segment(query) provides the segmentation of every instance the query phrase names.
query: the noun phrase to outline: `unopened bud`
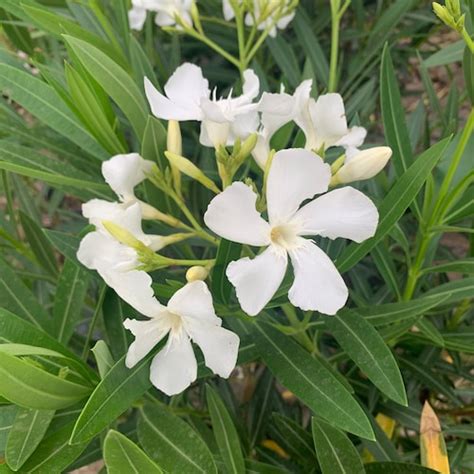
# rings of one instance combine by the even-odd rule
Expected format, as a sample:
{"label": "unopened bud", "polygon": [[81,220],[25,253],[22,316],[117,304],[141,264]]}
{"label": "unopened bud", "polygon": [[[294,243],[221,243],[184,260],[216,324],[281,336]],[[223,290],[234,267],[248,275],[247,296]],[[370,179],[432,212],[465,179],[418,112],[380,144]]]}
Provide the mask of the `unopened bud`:
{"label": "unopened bud", "polygon": [[251,154],[255,147],[257,143],[258,137],[258,133],[253,133],[241,144],[240,148],[235,157],[235,160],[240,164]]}
{"label": "unopened bud", "polygon": [[121,243],[129,247],[133,248],[137,250],[146,247],[142,242],[134,237],[132,233],[122,227],[111,221],[104,220],[102,223],[103,227],[108,231],[111,236]]}
{"label": "unopened bud", "polygon": [[165,152],[165,156],[169,161],[171,165],[175,167],[184,174],[199,182],[204,186],[212,191],[216,193],[220,193],[220,191],[212,180],[205,175],[200,169],[189,160],[182,156],[169,152]]}
{"label": "unopened bud", "polygon": [[388,147],[375,147],[370,149],[364,150],[358,153],[348,162],[341,167],[333,177],[331,181],[332,185],[348,183],[350,182],[369,179],[373,177],[383,169],[392,155],[392,150]]}
{"label": "unopened bud", "polygon": [[181,134],[180,125],[178,121],[174,120],[169,120],[168,124],[167,137],[167,150],[178,155],[182,155],[182,138]]}
{"label": "unopened bud", "polygon": [[204,33],[201,22],[200,17],[199,11],[195,1],[192,2],[191,11],[191,16],[195,27],[197,31],[203,35],[204,35]]}
{"label": "unopened bud", "polygon": [[195,281],[202,281],[206,279],[209,273],[208,269],[202,266],[193,266],[188,269],[186,273],[186,279],[188,283]]}

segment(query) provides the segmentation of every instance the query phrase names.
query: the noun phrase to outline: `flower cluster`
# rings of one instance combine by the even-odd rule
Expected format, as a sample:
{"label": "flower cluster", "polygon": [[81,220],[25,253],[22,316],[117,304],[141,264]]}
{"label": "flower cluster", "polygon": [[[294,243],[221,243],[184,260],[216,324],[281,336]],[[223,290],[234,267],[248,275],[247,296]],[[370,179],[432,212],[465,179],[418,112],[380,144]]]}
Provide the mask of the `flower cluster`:
{"label": "flower cluster", "polygon": [[[156,117],[169,121],[167,156],[174,171],[186,173],[216,193],[203,217],[206,226],[219,237],[245,245],[246,256],[230,263],[225,273],[234,287],[241,307],[250,317],[259,314],[275,295],[288,271],[288,259],[292,268],[292,284],[288,292],[289,301],[296,307],[333,315],[347,302],[348,288],[333,262],[313,241],[312,237],[343,238],[361,242],[375,234],[379,214],[371,200],[355,188],[348,186],[330,190],[338,185],[372,177],[380,171],[390,158],[391,150],[385,146],[360,150],[366,135],[364,127],[348,127],[341,95],[333,93],[322,95],[316,100],[311,96],[312,81],[305,81],[292,93],[260,93],[259,78],[250,68],[243,73],[242,94],[221,97],[211,88],[198,66],[187,63],[179,67],[166,83],[163,95],[145,78],[145,88],[150,107]],[[144,321],[126,319],[124,324],[136,337],[128,352],[125,364],[131,368],[147,355],[159,341],[168,336],[166,344],[152,360],[150,377],[154,385],[169,395],[181,392],[197,378],[197,364],[190,340],[201,348],[207,368],[223,377],[228,377],[237,362],[239,336],[221,326],[222,320],[215,315],[211,295],[205,283],[209,268],[200,260],[187,274],[188,283],[174,294],[165,307],[156,299],[148,270],[174,265],[195,265],[196,261],[173,260],[158,254],[162,248],[192,236],[206,236],[211,243],[215,240],[199,224],[200,218],[185,213],[190,226],[138,199],[134,188],[148,178],[156,185],[165,174],[153,163],[133,153],[115,156],[102,164],[103,177],[118,197],[118,203],[95,199],[83,205],[83,214],[96,229],[84,237],[78,251],[78,259],[86,266],[97,271],[108,285],[125,301],[149,319]],[[194,164],[182,156],[179,121],[197,121],[201,123],[200,144],[215,148],[219,170],[228,169],[222,176],[223,192]],[[293,121],[305,135],[305,146],[273,152],[270,141],[281,127]],[[250,154],[264,171],[262,191],[259,196],[255,185],[233,180],[236,170]],[[175,228],[180,227],[189,231],[164,236],[145,234],[142,229],[142,219],[157,219]],[[324,161],[329,147],[344,150],[331,166]],[[161,188],[179,202],[183,195],[170,185]],[[238,160],[232,169],[225,160]]]}
{"label": "flower cluster", "polygon": [[167,26],[176,26],[178,17],[180,22],[188,24],[192,24],[191,11],[193,0],[132,0],[132,7],[128,12],[130,27],[135,30],[141,30],[145,22],[148,11],[156,13],[155,22],[158,26],[166,27]]}

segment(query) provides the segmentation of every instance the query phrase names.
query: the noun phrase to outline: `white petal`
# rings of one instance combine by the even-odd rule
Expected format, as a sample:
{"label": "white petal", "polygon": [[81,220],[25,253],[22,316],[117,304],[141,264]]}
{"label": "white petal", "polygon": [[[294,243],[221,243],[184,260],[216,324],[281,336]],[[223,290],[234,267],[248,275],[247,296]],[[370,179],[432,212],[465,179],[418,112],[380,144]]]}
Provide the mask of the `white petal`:
{"label": "white petal", "polygon": [[183,391],[197,379],[197,364],[191,343],[188,337],[184,333],[177,337],[170,336],[166,345],[153,359],[150,369],[150,380],[154,386],[169,396],[177,394]]}
{"label": "white petal", "polygon": [[351,187],[344,187],[330,192],[309,203],[299,210],[295,217],[303,228],[299,233],[303,235],[319,235],[333,239],[340,237],[350,239],[356,242],[361,242],[373,236],[376,230],[378,222],[378,213],[377,209],[371,200],[361,192]]}
{"label": "white petal", "polygon": [[284,125],[293,120],[296,116],[295,98],[287,93],[270,93],[264,92],[260,101],[258,110],[262,112],[261,121],[264,130],[270,140],[274,133]]}
{"label": "white petal", "polygon": [[237,334],[222,327],[206,323],[202,324],[193,321],[187,328],[187,330],[193,340],[200,348],[204,356],[206,366],[212,370],[216,374],[227,379],[235,367],[237,360],[239,344],[240,340]]}
{"label": "white petal", "polygon": [[270,151],[270,140],[267,134],[263,133],[259,133],[257,138],[257,142],[252,152],[252,155],[257,163],[261,167],[259,168],[265,169],[266,163],[268,159]]}
{"label": "white petal", "polygon": [[151,172],[153,166],[153,162],[144,159],[137,153],[117,155],[102,163],[102,173],[105,180],[116,194],[123,200],[134,199],[134,187],[146,179],[146,174]]}
{"label": "white petal", "polygon": [[285,29],[293,19],[295,15],[295,11],[294,11],[291,13],[281,18],[277,23],[277,27],[280,29]]}
{"label": "white petal", "polygon": [[209,83],[203,76],[201,68],[191,63],[184,63],[176,69],[172,76],[168,80],[164,87],[165,92],[168,98],[177,105],[187,108],[192,107],[196,112],[200,111],[200,107],[201,99],[205,97],[209,97]]}
{"label": "white petal", "polygon": [[244,81],[243,86],[243,95],[247,97],[248,101],[250,102],[258,96],[260,88],[259,78],[252,69],[248,69],[244,71],[243,76]]}
{"label": "white petal", "polygon": [[221,320],[216,316],[213,305],[212,296],[206,285],[203,281],[196,281],[187,284],[176,292],[174,294],[169,301],[167,307],[169,311],[180,316],[185,319],[190,318],[201,321],[221,325]]}
{"label": "white petal", "polygon": [[145,22],[147,13],[146,9],[139,7],[132,7],[128,12],[128,16],[129,24],[131,29],[141,31]]}
{"label": "white petal", "polygon": [[308,239],[302,246],[295,250],[290,251],[290,255],[295,275],[295,279],[293,284],[288,293],[289,299],[293,305],[305,310],[314,310],[325,314],[334,315],[345,303],[348,296],[348,290],[341,276],[333,263],[327,255]]}
{"label": "white petal", "polygon": [[230,143],[228,142],[229,145],[232,145],[238,137],[242,141],[247,138],[253,133],[257,131],[259,124],[259,119],[257,111],[254,110],[249,112],[242,114],[237,115],[234,119],[231,124],[230,132]]}
{"label": "white petal", "polygon": [[262,246],[270,244],[270,228],[267,222],[265,222],[255,208],[257,196],[250,187],[241,182],[235,182],[228,187],[211,201],[204,216],[204,221],[209,228],[218,235],[228,240],[255,246]]}
{"label": "white petal", "polygon": [[269,218],[272,225],[288,222],[298,209],[301,203],[317,194],[327,191],[331,175],[330,166],[322,161],[320,157],[307,150],[299,149],[286,149],[276,153],[272,162],[267,181],[267,201]]}
{"label": "white petal", "polygon": [[209,96],[209,89],[208,82],[203,76],[200,68],[190,63],[185,63],[177,68],[164,87],[167,97],[160,93],[146,77],[145,80],[145,91],[152,111],[155,116],[162,119],[183,121],[190,120],[201,120],[202,116],[201,106],[200,108],[201,99]]}
{"label": "white petal", "polygon": [[255,316],[260,312],[272,298],[278,289],[284,277],[287,266],[287,253],[275,251],[272,247],[268,247],[263,253],[252,259],[246,257],[230,263],[227,268],[226,275],[235,288],[237,297],[242,308],[248,315]]}
{"label": "white petal", "polygon": [[235,13],[233,9],[229,0],[223,0],[222,4],[223,8],[223,15],[225,20],[228,21],[232,20],[235,16]]}
{"label": "white petal", "polygon": [[102,223],[105,220],[115,222],[118,218],[119,220],[126,207],[124,204],[116,202],[111,202],[99,199],[94,199],[82,204],[82,215],[89,220],[89,223],[99,228],[104,229]]}
{"label": "white petal", "polygon": [[336,93],[331,93],[319,96],[316,102],[311,102],[310,107],[310,111],[311,117],[317,138],[317,143],[315,147],[318,150],[322,145],[326,149],[334,145],[344,136],[348,133],[347,123],[346,119],[344,106],[342,97]]}
{"label": "white petal", "polygon": [[164,11],[160,11],[156,14],[155,19],[155,24],[158,26],[172,26],[176,24],[175,20],[174,15]]}
{"label": "white petal", "polygon": [[358,126],[354,126],[348,131],[349,132],[337,141],[336,145],[341,146],[348,148],[356,148],[360,147],[363,143],[367,134],[367,130],[365,128]]}
{"label": "white petal", "polygon": [[135,337],[135,341],[130,346],[127,353],[125,363],[126,367],[131,368],[144,358],[167,333],[158,323],[155,319],[144,321],[126,319],[123,324],[126,329],[130,330]]}

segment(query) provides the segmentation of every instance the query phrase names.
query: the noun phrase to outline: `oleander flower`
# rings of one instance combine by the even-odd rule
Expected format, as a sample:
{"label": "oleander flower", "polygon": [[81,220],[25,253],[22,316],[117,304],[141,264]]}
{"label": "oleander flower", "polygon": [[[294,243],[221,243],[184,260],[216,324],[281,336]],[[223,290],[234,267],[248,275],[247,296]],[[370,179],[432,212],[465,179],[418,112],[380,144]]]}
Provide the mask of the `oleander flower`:
{"label": "oleander flower", "polygon": [[[295,3],[290,0],[254,0],[252,6],[251,11],[245,15],[245,22],[247,26],[257,25],[257,30],[264,30],[268,27],[271,27],[269,33],[270,37],[275,37],[277,33],[277,29],[285,29],[293,19],[295,14],[294,9],[290,9],[291,4]],[[229,0],[223,0],[223,16],[228,21],[232,20],[235,16],[234,10]],[[241,0],[237,3],[243,3]],[[278,14],[278,19],[275,18]]]}
{"label": "oleander flower", "polygon": [[204,217],[206,225],[217,234],[225,239],[257,247],[265,247],[264,251],[252,259],[246,257],[230,263],[225,273],[236,289],[237,298],[243,310],[250,315],[257,315],[271,299],[279,287],[286,273],[289,255],[293,268],[294,280],[288,294],[291,304],[305,310],[316,310],[326,314],[334,314],[346,303],[348,291],[344,281],[332,261],[313,241],[303,237],[317,235],[333,239],[341,237],[360,242],[374,235],[378,221],[378,212],[372,201],[359,191],[351,187],[333,190],[300,207],[304,201],[327,191],[331,177],[330,167],[312,152],[302,149],[290,149],[276,152],[268,175],[266,194],[268,221],[264,220],[255,207],[257,196],[250,187],[241,182],[235,182],[212,200]]}
{"label": "oleander flower", "polygon": [[168,395],[179,394],[197,379],[197,363],[191,341],[195,342],[203,353],[206,366],[219,376],[227,378],[235,367],[238,353],[239,337],[234,333],[222,327],[222,321],[215,313],[210,292],[203,281],[195,281],[187,284],[173,295],[166,306],[161,305],[153,296],[148,304],[149,310],[137,309],[150,319],[143,321],[126,319],[123,324],[135,337],[135,341],[130,345],[126,358],[126,366],[130,368],[134,366],[148,354],[164,337],[168,336],[166,344],[152,360],[150,371],[150,379],[154,386]]}
{"label": "oleander flower", "polygon": [[185,23],[192,25],[191,10],[192,4],[192,0],[132,0],[132,7],[128,12],[130,27],[135,30],[141,30],[145,22],[148,11],[156,12],[155,23],[159,26],[176,26],[179,30],[182,26],[176,20],[176,16]]}
{"label": "oleander flower", "polygon": [[237,137],[244,140],[257,129],[259,123],[257,109],[258,104],[252,102],[259,95],[259,79],[251,69],[244,71],[243,95],[236,97],[232,97],[231,93],[226,98],[217,98],[216,89],[211,94],[208,81],[203,76],[201,68],[189,63],[185,63],[176,69],[165,85],[164,89],[166,96],[160,93],[146,77],[145,80],[145,90],[153,114],[158,118],[167,120],[186,121],[193,120],[201,122],[200,143],[206,146],[232,145]]}
{"label": "oleander flower", "polygon": [[142,312],[148,310],[148,306],[143,306],[153,294],[151,288],[152,279],[148,274],[140,269],[141,263],[136,249],[117,240],[104,226],[104,222],[110,222],[127,233],[147,247],[154,251],[161,250],[167,243],[167,238],[161,236],[144,234],[141,225],[142,216],[139,203],[135,203],[124,209],[119,203],[111,203],[95,199],[83,205],[83,215],[89,219],[90,223],[96,225],[96,230],[89,233],[82,239],[77,254],[78,260],[87,268],[97,271],[108,286],[115,290],[121,298]]}

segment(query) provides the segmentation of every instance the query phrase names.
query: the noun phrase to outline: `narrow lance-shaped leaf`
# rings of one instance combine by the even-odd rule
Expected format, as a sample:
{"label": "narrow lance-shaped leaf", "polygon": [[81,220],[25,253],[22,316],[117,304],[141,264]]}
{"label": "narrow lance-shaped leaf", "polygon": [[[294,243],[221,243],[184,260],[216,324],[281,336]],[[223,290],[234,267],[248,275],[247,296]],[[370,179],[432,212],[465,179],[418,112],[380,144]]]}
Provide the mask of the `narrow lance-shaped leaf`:
{"label": "narrow lance-shaped leaf", "polygon": [[231,417],[228,412],[222,400],[212,387],[209,384],[206,389],[207,404],[211,415],[212,426],[218,447],[225,464],[228,471],[237,474],[241,473],[245,474],[245,465],[238,434]]}
{"label": "narrow lance-shaped leaf", "polygon": [[114,474],[133,473],[159,474],[163,472],[138,446],[122,434],[114,430],[110,430],[105,438],[104,447],[104,458],[108,474]]}
{"label": "narrow lance-shaped leaf", "polygon": [[407,402],[405,389],[399,368],[391,351],[371,324],[354,312],[349,310],[341,310],[336,316],[325,318],[325,323],[341,346],[349,356],[367,376],[382,392],[395,401],[406,406]]}
{"label": "narrow lance-shaped leaf", "polygon": [[65,39],[88,71],[118,105],[122,110],[129,120],[139,139],[142,139],[145,128],[148,115],[148,108],[144,98],[138,87],[126,71],[109,57],[94,46],[85,41],[65,35]]}
{"label": "narrow lance-shaped leaf", "polygon": [[19,408],[14,422],[9,434],[5,454],[7,463],[13,470],[17,471],[25,462],[34,451],[43,438],[54,415],[55,410],[36,410]]}
{"label": "narrow lance-shaped leaf", "polygon": [[231,242],[225,239],[221,239],[212,273],[212,292],[217,301],[227,304],[230,298],[232,287],[225,273],[227,267],[230,262],[239,258],[241,254],[242,245],[237,243]]}
{"label": "narrow lance-shaped leaf", "polygon": [[312,418],[312,430],[317,457],[321,468],[322,474],[361,474],[365,473],[362,461],[357,450],[347,436],[347,435],[320,419]]}
{"label": "narrow lance-shaped leaf", "polygon": [[146,452],[167,472],[180,472],[190,474],[209,474],[218,473],[211,453],[202,438],[185,422],[171,413],[163,406],[155,405],[151,406],[147,405],[141,410],[138,425],[138,434],[140,442]]}
{"label": "narrow lance-shaped leaf", "polygon": [[277,379],[312,409],[316,415],[323,417],[335,426],[365,438],[373,439],[373,432],[365,414],[360,406],[352,396],[334,375],[295,342],[267,324],[257,323],[254,326],[254,338],[263,359]]}
{"label": "narrow lance-shaped leaf", "polygon": [[105,151],[82,125],[67,107],[59,96],[50,86],[28,73],[7,65],[0,64],[0,88],[9,94],[12,99],[26,109],[44,123],[79,146],[83,149],[99,159],[103,159],[108,155]]}

